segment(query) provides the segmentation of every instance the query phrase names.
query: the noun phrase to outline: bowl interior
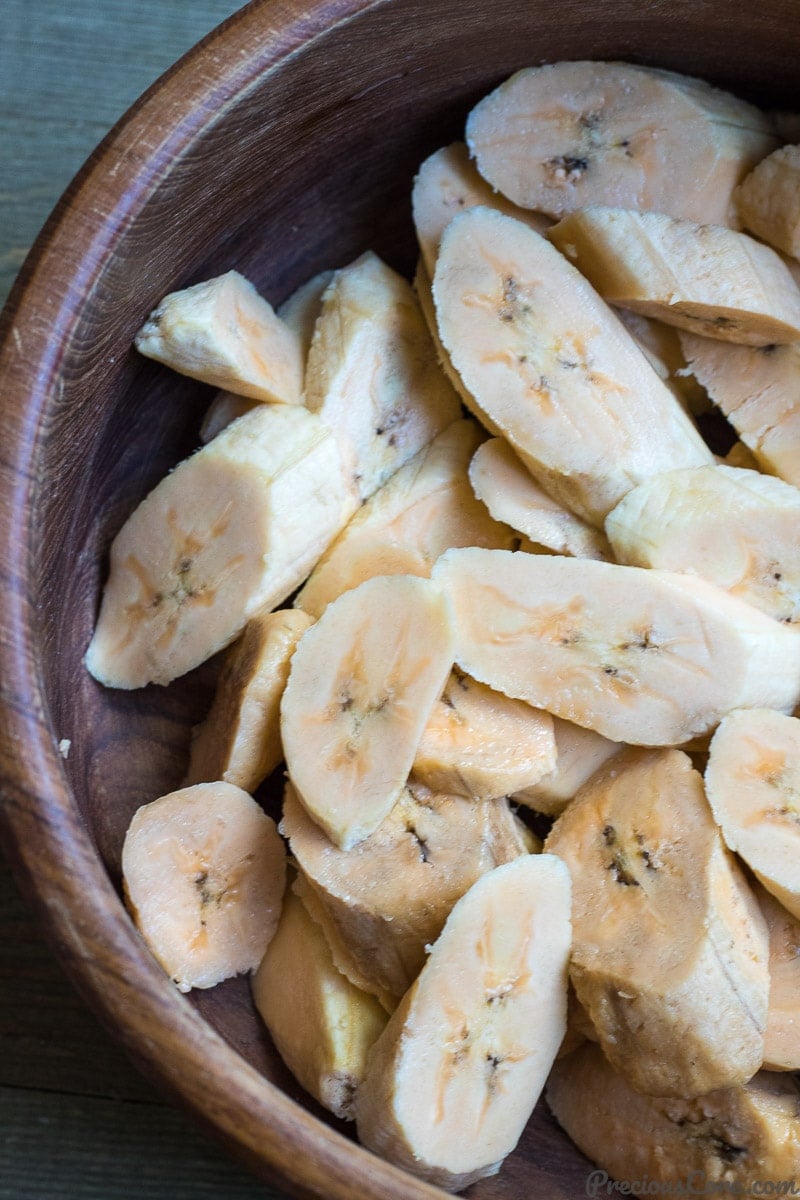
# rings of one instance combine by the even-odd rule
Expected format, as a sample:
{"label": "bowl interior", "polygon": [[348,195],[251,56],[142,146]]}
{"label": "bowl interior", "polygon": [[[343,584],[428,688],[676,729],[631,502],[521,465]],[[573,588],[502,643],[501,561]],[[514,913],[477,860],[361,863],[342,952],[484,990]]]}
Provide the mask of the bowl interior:
{"label": "bowl interior", "polygon": [[[275,305],[317,270],[344,264],[369,247],[410,277],[415,259],[409,197],[415,169],[429,151],[462,135],[464,117],[474,101],[518,67],[565,58],[629,59],[700,75],[758,101],[800,109],[795,80],[800,44],[798,4],[765,0],[759,5],[690,0],[643,4],[640,0],[575,0],[565,7],[505,0],[396,0],[313,3],[253,3],[159,85],[102,146],[49,225],[6,312],[5,378],[13,473],[3,499],[8,568],[16,597],[7,614],[2,669],[6,686],[5,773],[10,797],[9,836],[20,872],[85,990],[136,1053],[261,1171],[279,1170],[290,1187],[307,1195],[434,1195],[326,1135],[320,1151],[347,1165],[347,1178],[295,1162],[249,1130],[248,1101],[230,1085],[233,1057],[216,1061],[207,1079],[178,1084],[173,1068],[144,1045],[143,1027],[102,996],[97,970],[103,936],[123,937],[129,922],[117,897],[101,883],[103,869],[118,890],[121,841],[135,808],[180,783],[191,728],[207,709],[214,677],[213,662],[171,686],[128,693],[104,690],[88,676],[81,662],[93,625],[109,541],[135,504],[168,468],[193,447],[211,391],[139,357],[131,349],[132,336],[164,293],[234,267],[246,274]],[[327,1125],[352,1136],[305,1097],[284,1069],[254,1012],[244,979],[184,1000],[174,995],[131,934],[127,962],[144,987],[144,1015],[174,1038],[197,1030],[182,1006],[191,1005],[237,1053]],[[472,1188],[474,1197],[579,1196],[590,1168],[541,1107],[503,1173]],[[90,878],[83,900],[63,879],[76,870],[69,856],[78,843]],[[66,762],[54,750],[61,738],[72,741]],[[45,825],[36,853],[28,839]],[[278,782],[264,796],[274,804]],[[27,354],[14,354],[21,337]]]}

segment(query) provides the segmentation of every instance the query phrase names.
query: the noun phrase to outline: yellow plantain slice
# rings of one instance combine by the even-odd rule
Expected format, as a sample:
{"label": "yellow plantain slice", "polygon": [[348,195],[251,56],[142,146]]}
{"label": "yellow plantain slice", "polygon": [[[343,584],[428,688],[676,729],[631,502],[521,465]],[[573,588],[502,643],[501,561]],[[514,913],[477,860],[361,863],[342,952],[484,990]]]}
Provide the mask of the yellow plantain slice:
{"label": "yellow plantain slice", "polygon": [[571,870],[574,892],[571,980],[610,1062],[634,1088],[649,1095],[689,1097],[746,1082],[762,1064],[768,1002],[768,934],[758,906],[733,856],[726,850],[704,798],[702,778],[681,750],[626,750],[596,773],[556,822],[545,844],[546,852],[561,856]]}
{"label": "yellow plantain slice", "polygon": [[547,237],[573,262],[606,301],[695,333],[719,340],[755,346],[800,340],[800,291],[777,253],[746,235],[720,226],[680,220],[657,213],[594,205],[567,217],[547,231]]}
{"label": "yellow plantain slice", "polygon": [[310,815],[340,849],[350,849],[375,831],[399,798],[411,769],[422,731],[453,666],[453,632],[448,600],[431,581],[407,575],[372,577],[331,603],[296,648],[281,703],[281,736],[289,775]]}
{"label": "yellow plantain slice", "polygon": [[347,852],[338,849],[309,817],[290,784],[285,791],[282,828],[301,873],[298,883],[310,889],[317,903],[312,913],[324,929],[338,968],[358,986],[381,997],[402,997],[424,964],[427,946],[436,939],[453,905],[484,872],[528,852],[518,824],[505,800],[474,802],[458,796],[437,795],[418,785],[407,786],[386,818],[371,836]]}
{"label": "yellow plantain slice", "polygon": [[478,173],[471,161],[465,143],[457,142],[438,150],[423,162],[415,179],[412,191],[412,209],[415,228],[425,270],[429,277],[433,275],[440,242],[445,228],[458,213],[479,205],[492,207],[527,224],[541,234],[553,223],[547,216],[520,208],[492,189]]}
{"label": "yellow plantain slice", "polygon": [[618,563],[687,573],[704,578],[776,619],[791,625],[800,621],[800,546],[796,537],[800,515],[800,491],[784,481],[751,470],[721,465],[666,472],[639,485],[625,496],[606,518],[606,531]]}
{"label": "yellow plantain slice", "polygon": [[354,486],[363,500],[372,494],[401,466],[460,415],[458,398],[439,368],[431,339],[411,286],[373,254],[368,253],[336,273],[324,294],[309,353],[306,371],[305,403],[339,438]]}
{"label": "yellow plantain slice", "polygon": [[122,868],[126,898],[137,925],[152,953],[183,993],[195,988],[210,988],[225,979],[257,968],[278,925],[285,880],[285,850],[274,823],[247,793],[226,782],[203,783],[173,792],[141,807],[133,817],[123,845]]}
{"label": "yellow plantain slice", "polygon": [[136,337],[135,344],[140,353],[165,364],[181,373],[252,400],[300,404],[302,399],[303,377],[303,356],[299,338],[274,312],[249,281],[234,270],[221,276],[166,296],[152,313]]}
{"label": "yellow plantain slice", "polygon": [[550,555],[467,548],[447,551],[435,566],[432,578],[451,598],[456,630],[456,662],[462,670],[497,690],[597,732],[613,741],[644,745],[679,745],[713,730],[723,716],[734,709],[766,706],[789,711],[800,701],[800,642],[795,631],[709,583],[688,575]]}
{"label": "yellow plantain slice", "polygon": [[387,1014],[375,998],[360,990],[336,969],[322,930],[307,913],[300,899],[290,889],[285,896],[280,922],[252,982],[254,1002],[282,1058],[302,1086],[326,1108],[342,1119],[354,1120],[354,1095],[364,1076],[368,1051],[387,1023]]}
{"label": "yellow plantain slice", "polygon": [[800,145],[785,145],[761,160],[739,186],[735,196],[738,215],[742,225],[764,241],[796,259],[800,259]]}
{"label": "yellow plantain slice", "polygon": [[280,737],[280,699],[288,677],[290,659],[302,635],[313,623],[312,618],[298,610],[279,610],[255,618],[247,625],[241,637],[229,650],[218,681],[213,704],[204,722],[194,729],[185,786],[205,781],[224,780],[251,792],[284,760]]}
{"label": "yellow plantain slice", "polygon": [[493,438],[479,445],[469,466],[469,479],[476,496],[485,503],[492,516],[522,533],[534,543],[554,552],[581,558],[591,558],[607,561],[613,560],[613,554],[605,535],[554,500],[540,487],[503,438]]}
{"label": "yellow plantain slice", "polygon": [[430,1182],[458,1192],[482,1177],[495,1174],[516,1144],[540,1094],[566,1029],[567,963],[570,939],[570,879],[564,865],[550,855],[526,856],[483,875],[455,906],[419,977],[391,1018],[369,1056],[366,1077],[355,1098],[358,1137],[368,1148]]}
{"label": "yellow plantain slice", "polygon": [[545,239],[515,220],[479,206],[455,218],[444,233],[432,287],[441,339],[453,365],[492,431],[503,435],[549,494],[593,524],[601,524],[606,513],[634,484],[664,469],[710,463],[714,460],[688,418],[621,323],[574,268]]}
{"label": "yellow plantain slice", "polygon": [[95,631],[85,658],[87,669],[106,686],[132,689],[153,682],[165,685],[232,643],[255,613],[278,606],[296,588],[352,514],[357,502],[349,487],[336,440],[320,420],[299,406],[259,404],[167,475],[140,504],[114,539],[110,553],[110,570]]}
{"label": "yellow plantain slice", "polygon": [[522,207],[539,209],[554,217],[597,202],[661,211],[699,221],[726,223],[736,218],[731,191],[748,170],[778,145],[770,122],[758,109],[697,79],[624,62],[559,62],[517,72],[474,107],[467,123],[466,141],[482,175],[494,187]]}
{"label": "yellow plantain slice", "polygon": [[800,344],[758,347],[737,346],[681,332],[681,342],[690,370],[733,426],[743,442],[753,453],[762,469],[795,485],[800,487]]}
{"label": "yellow plantain slice", "polygon": [[533,785],[543,776],[553,771],[556,764],[556,749],[551,715],[521,701],[510,699],[454,668],[440,699],[436,703],[418,745],[412,771],[412,777],[435,792],[459,795],[478,800],[496,799]]}
{"label": "yellow plantain slice", "polygon": [[763,885],[796,917],[800,920],[800,874],[797,863],[800,844],[800,719],[764,708],[730,713],[720,724],[711,742],[706,773],[706,789],[713,812],[728,846],[742,857]]}
{"label": "yellow plantain slice", "polygon": [[[800,1091],[794,1078],[763,1071],[742,1086],[717,1090],[695,1099],[665,1099],[642,1095],[608,1064],[599,1048],[589,1042],[555,1064],[545,1092],[552,1113],[579,1148],[610,1176],[631,1181],[673,1184],[670,1194],[680,1194],[689,1188],[700,1194],[745,1194],[747,1186],[756,1185],[752,1194],[789,1194],[800,1169],[800,1136],[797,1119]],[[774,1192],[765,1189],[765,1181],[776,1186]]]}
{"label": "yellow plantain slice", "polygon": [[763,887],[755,882],[754,890],[767,925],[769,936],[769,964],[770,980],[769,1003],[764,1050],[764,1065],[766,1069],[776,1071],[800,1071],[800,922]]}

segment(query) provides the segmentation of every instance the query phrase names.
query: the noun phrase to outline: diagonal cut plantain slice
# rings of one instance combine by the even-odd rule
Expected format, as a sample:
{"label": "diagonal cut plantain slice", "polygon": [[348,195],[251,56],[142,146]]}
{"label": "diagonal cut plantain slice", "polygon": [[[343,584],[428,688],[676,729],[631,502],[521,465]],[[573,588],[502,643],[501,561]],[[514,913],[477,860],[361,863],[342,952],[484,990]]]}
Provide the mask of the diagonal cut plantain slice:
{"label": "diagonal cut plantain slice", "polygon": [[456,630],[456,662],[462,670],[497,690],[597,732],[613,741],[644,745],[679,745],[713,730],[723,716],[735,708],[762,707],[790,710],[800,701],[800,642],[795,631],[709,583],[689,575],[550,555],[468,548],[447,551],[439,560],[431,576],[451,598]]}
{"label": "diagonal cut plantain slice", "polygon": [[762,1064],[768,1001],[768,935],[760,910],[733,856],[726,850],[704,797],[702,777],[681,750],[625,750],[594,775],[555,823],[544,850],[563,857],[573,877],[574,895],[571,979],[608,1059],[633,1087],[649,1095],[689,1097],[746,1082]]}
{"label": "diagonal cut plantain slice", "polygon": [[233,642],[253,615],[286,601],[352,514],[358,502],[348,486],[336,440],[319,419],[298,406],[259,404],[167,475],[140,504],[114,539],[110,553],[110,570],[95,631],[84,660],[90,673],[105,685],[130,689],[152,683],[167,684]]}
{"label": "diagonal cut plantain slice", "polygon": [[626,63],[576,61],[519,70],[473,108],[467,123],[466,141],[482,175],[493,186],[520,206],[541,210],[555,217],[597,202],[661,211],[695,220],[725,224],[736,219],[731,191],[748,170],[778,145],[770,120],[757,108],[698,79]]}
{"label": "diagonal cut plantain slice", "polygon": [[717,1090],[695,1099],[665,1099],[642,1095],[608,1064],[599,1048],[589,1042],[555,1064],[546,1089],[547,1102],[559,1123],[585,1154],[616,1179],[643,1180],[653,1193],[659,1181],[673,1186],[662,1194],[682,1194],[690,1187],[694,1192],[743,1195],[752,1186],[751,1194],[790,1194],[800,1169],[800,1137],[796,1123],[800,1089],[792,1077],[762,1071],[742,1086]]}
{"label": "diagonal cut plantain slice", "polygon": [[449,605],[441,590],[428,580],[406,575],[375,576],[332,602],[296,648],[281,703],[281,735],[289,775],[310,815],[340,849],[348,850],[375,831],[398,799],[410,772],[422,731],[453,666],[453,632]]}
{"label": "diagonal cut plantain slice", "polygon": [[526,856],[483,875],[454,907],[421,973],[372,1049],[365,1079],[355,1098],[358,1136],[368,1148],[434,1184],[457,1191],[487,1175],[495,1174],[515,1145],[538,1098],[566,1030],[567,964],[570,940],[570,879],[563,863],[549,855]]}
{"label": "diagonal cut plantain slice", "polygon": [[302,635],[313,623],[313,619],[298,609],[277,611],[252,618],[241,637],[229,650],[218,680],[213,704],[206,718],[193,732],[189,765],[184,786],[206,781],[225,780],[252,793],[284,759],[280,736],[280,699],[288,677],[290,659]]}
{"label": "diagonal cut plantain slice", "polygon": [[606,531],[618,563],[691,574],[709,581],[779,621],[792,625],[800,622],[800,548],[797,542],[797,528],[800,517],[800,490],[781,480],[750,470],[721,464],[708,467],[667,472],[644,482],[627,494],[606,518]]}
{"label": "diagonal cut plantain slice", "polygon": [[549,494],[592,524],[600,524],[608,511],[634,484],[664,469],[710,464],[714,460],[679,403],[659,378],[627,330],[569,262],[542,237],[520,223],[487,208],[476,207],[454,219],[444,232],[433,282],[433,294],[441,340],[474,403],[487,418],[490,431],[503,435]]}
{"label": "diagonal cut plantain slice", "polygon": [[285,896],[279,926],[252,981],[253,999],[284,1062],[304,1088],[340,1119],[354,1120],[354,1095],[365,1074],[368,1051],[387,1023],[387,1014],[374,997],[360,990],[336,969],[322,930],[308,915],[301,900],[289,889]]}
{"label": "diagonal cut plantain slice", "polygon": [[300,404],[302,400],[303,376],[303,356],[299,338],[276,314],[251,283],[235,270],[223,275],[166,296],[152,313],[135,338],[136,347],[142,354],[165,364],[181,373],[252,400]]}
{"label": "diagonal cut plantain slice", "polygon": [[415,783],[405,787],[393,809],[371,836],[349,850],[339,850],[308,816],[290,783],[286,788],[281,831],[287,837],[301,873],[297,882],[305,901],[309,890],[316,902],[309,907],[325,932],[338,968],[360,987],[377,995],[384,1004],[387,997],[401,998],[424,964],[427,946],[435,940],[454,904],[482,874],[529,851],[506,800],[474,802],[458,796],[435,794]]}
{"label": "diagonal cut plantain slice", "polygon": [[711,742],[705,776],[707,794],[716,820],[729,847],[740,855],[761,882],[796,918],[800,919],[800,874],[797,863],[800,840],[800,719],[763,708],[730,713],[720,724]]}
{"label": "diagonal cut plantain slice", "polygon": [[747,235],[723,227],[675,219],[660,213],[592,205],[565,218],[546,232],[548,237],[578,268],[606,301],[712,339],[755,346],[794,342],[800,339],[800,291],[779,254]]}
{"label": "diagonal cut plantain slice", "polygon": [[437,364],[435,351],[411,285],[370,252],[336,273],[324,294],[307,361],[305,403],[332,430],[339,441],[354,486],[363,501],[383,485],[393,473],[460,415],[458,398]]}

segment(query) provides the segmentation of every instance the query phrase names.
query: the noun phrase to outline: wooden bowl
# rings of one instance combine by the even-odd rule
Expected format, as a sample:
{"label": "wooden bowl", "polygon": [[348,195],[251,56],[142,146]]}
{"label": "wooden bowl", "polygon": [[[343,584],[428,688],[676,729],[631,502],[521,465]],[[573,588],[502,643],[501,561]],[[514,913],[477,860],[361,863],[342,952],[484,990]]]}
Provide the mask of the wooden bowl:
{"label": "wooden bowl", "polygon": [[[470,104],[518,66],[565,58],[621,58],[696,73],[757,100],[800,109],[795,70],[800,56],[800,4],[795,0],[669,0],[570,0],[559,6],[511,0],[257,0],[214,33],[153,88],[111,133],[69,189],[38,241],[4,313],[0,373],[4,428],[0,509],[5,590],[0,645],[5,837],[20,882],[79,987],[138,1063],[256,1171],[300,1196],[407,1200],[443,1194],[369,1155],[304,1096],[286,1072],[254,1013],[245,979],[188,998],[178,994],[144,948],[119,898],[119,854],[127,821],[138,806],[177,785],[183,769],[189,728],[208,702],[208,674],[202,670],[168,688],[125,693],[103,690],[88,676],[81,661],[93,625],[108,541],[132,507],[170,466],[192,447],[209,391],[133,354],[132,335],[165,292],[235,266],[249,276],[275,304],[318,269],[343,264],[370,246],[407,273],[415,260],[408,195],[416,165],[435,147],[460,135]],[[470,1195],[483,1198],[580,1197],[589,1167],[541,1107],[500,1176],[475,1186]],[[72,743],[67,759],[57,749],[64,738]]]}

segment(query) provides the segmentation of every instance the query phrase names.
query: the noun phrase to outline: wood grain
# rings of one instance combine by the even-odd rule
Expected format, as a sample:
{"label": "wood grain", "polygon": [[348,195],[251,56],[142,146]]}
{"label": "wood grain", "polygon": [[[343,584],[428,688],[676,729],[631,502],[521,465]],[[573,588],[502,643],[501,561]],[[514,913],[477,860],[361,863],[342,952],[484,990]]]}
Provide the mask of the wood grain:
{"label": "wood grain", "polygon": [[[245,271],[273,302],[323,266],[338,265],[369,245],[408,272],[414,257],[407,196],[415,168],[425,152],[458,134],[470,104],[497,80],[523,64],[566,57],[630,58],[705,75],[753,97],[800,108],[796,87],[800,10],[793,0],[727,4],[723,23],[712,0],[573,0],[560,8],[507,0],[258,0],[160,86],[98,151],[49,224],[4,314],[0,368],[6,441],[0,456],[0,565],[6,588],[1,640],[3,824],[19,878],[82,991],[139,1064],[266,1179],[278,1179],[294,1194],[331,1200],[432,1200],[441,1193],[372,1158],[296,1097],[239,984],[191,1001],[177,994],[142,948],[119,899],[119,840],[135,806],[175,785],[181,772],[189,730],[209,695],[203,670],[167,688],[115,694],[93,684],[80,663],[92,627],[107,543],[134,502],[194,443],[206,392],[131,354],[131,335],[163,293],[232,266]],[[541,1108],[502,1174],[470,1189],[476,1200],[583,1196],[588,1167]],[[55,748],[63,736],[73,741],[66,764]]]}

